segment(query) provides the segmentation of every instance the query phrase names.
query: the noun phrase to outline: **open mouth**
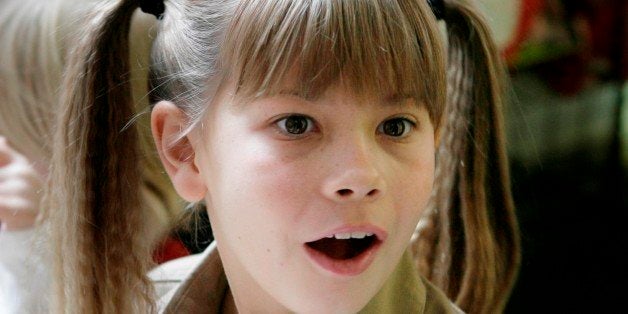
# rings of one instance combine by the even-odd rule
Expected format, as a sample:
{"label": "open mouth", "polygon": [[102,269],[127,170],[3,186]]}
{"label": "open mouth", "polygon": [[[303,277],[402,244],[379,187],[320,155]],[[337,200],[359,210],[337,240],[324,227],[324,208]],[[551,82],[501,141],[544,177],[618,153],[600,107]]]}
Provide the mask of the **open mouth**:
{"label": "open mouth", "polygon": [[306,243],[307,246],[321,253],[334,260],[345,260],[355,258],[366,251],[378,241],[376,236],[372,234],[366,234],[361,236],[344,238],[342,235],[337,239],[338,235],[321,239],[316,241]]}
{"label": "open mouth", "polygon": [[366,270],[374,259],[375,253],[383,241],[375,233],[359,232],[348,232],[344,233],[338,233],[313,241],[305,243],[306,250],[311,259],[318,265],[324,269],[337,275],[346,276],[351,276],[359,274]]}

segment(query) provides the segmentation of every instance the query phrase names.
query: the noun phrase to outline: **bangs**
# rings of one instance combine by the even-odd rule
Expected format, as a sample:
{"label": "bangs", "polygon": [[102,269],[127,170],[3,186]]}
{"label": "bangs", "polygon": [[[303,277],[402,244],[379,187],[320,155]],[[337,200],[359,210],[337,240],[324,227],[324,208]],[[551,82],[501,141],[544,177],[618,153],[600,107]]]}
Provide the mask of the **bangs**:
{"label": "bangs", "polygon": [[222,52],[223,68],[228,71],[227,75],[237,83],[236,96],[251,99],[271,96],[284,92],[286,88],[306,99],[317,99],[331,84],[342,84],[359,98],[380,99],[395,97],[410,97],[422,104],[426,105],[434,124],[438,124],[445,99],[445,69],[444,52],[435,19],[425,1],[407,0],[306,0],[302,1],[284,0],[245,0],[240,3],[226,36]]}

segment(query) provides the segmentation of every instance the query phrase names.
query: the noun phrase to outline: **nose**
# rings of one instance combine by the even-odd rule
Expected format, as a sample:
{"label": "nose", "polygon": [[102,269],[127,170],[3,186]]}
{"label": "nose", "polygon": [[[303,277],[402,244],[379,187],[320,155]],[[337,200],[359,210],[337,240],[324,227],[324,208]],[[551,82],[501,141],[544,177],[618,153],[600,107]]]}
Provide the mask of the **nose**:
{"label": "nose", "polygon": [[351,144],[345,143],[334,146],[338,147],[330,153],[329,167],[329,172],[323,186],[323,194],[328,198],[334,201],[342,202],[353,201],[371,201],[377,199],[384,193],[385,185],[381,172],[378,168],[379,165],[377,151],[375,147],[370,147],[366,141],[359,141]]}

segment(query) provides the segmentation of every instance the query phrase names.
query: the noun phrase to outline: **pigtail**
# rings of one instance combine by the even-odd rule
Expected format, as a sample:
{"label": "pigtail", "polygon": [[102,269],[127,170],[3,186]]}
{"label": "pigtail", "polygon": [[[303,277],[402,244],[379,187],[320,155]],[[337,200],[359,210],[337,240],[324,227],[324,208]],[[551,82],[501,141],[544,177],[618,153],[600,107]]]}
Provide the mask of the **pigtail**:
{"label": "pigtail", "polygon": [[[485,22],[471,6],[461,1],[446,2],[445,22],[447,26],[449,42],[449,61],[448,82],[452,114],[460,116],[452,119],[456,125],[453,131],[465,133],[452,135],[463,142],[453,144],[451,154],[459,156],[460,162],[453,165],[458,173],[450,216],[450,230],[452,251],[450,265],[450,274],[462,276],[459,284],[449,285],[446,290],[462,308],[470,312],[479,313],[502,311],[515,279],[519,264],[519,240],[513,201],[511,196],[507,157],[505,150],[502,110],[504,89],[501,83],[506,77],[500,64],[499,57]],[[465,119],[467,124],[463,127],[461,121]],[[464,245],[464,251],[455,249]]]}
{"label": "pigtail", "polygon": [[147,277],[149,249],[139,236],[143,216],[140,206],[139,188],[141,179],[138,148],[138,136],[135,126],[126,126],[134,114],[129,79],[129,32],[131,17],[138,5],[136,0],[106,2],[85,25],[87,29],[70,57],[61,98],[62,109],[57,121],[51,178],[49,184],[51,190],[50,201],[51,231],[56,250],[55,263],[55,311],[69,313],[144,313],[153,311],[151,284]]}
{"label": "pigtail", "polygon": [[444,17],[448,35],[448,96],[446,112],[438,155],[438,163],[431,209],[419,227],[420,233],[415,249],[418,256],[418,267],[433,282],[442,289],[464,310],[471,313],[491,313],[503,311],[516,277],[520,260],[518,229],[512,197],[510,191],[508,164],[505,149],[502,110],[504,88],[501,83],[506,77],[497,52],[486,24],[474,9],[464,1],[447,1]]}

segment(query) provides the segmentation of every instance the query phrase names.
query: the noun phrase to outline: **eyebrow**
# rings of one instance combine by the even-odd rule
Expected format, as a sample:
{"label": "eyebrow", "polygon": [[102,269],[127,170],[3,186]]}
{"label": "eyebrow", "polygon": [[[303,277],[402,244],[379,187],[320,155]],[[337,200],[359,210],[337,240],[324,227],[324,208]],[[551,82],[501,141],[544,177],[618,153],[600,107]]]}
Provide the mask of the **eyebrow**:
{"label": "eyebrow", "polygon": [[418,101],[419,97],[416,95],[408,93],[396,93],[383,98],[384,102],[391,104],[400,104],[405,102],[408,100],[413,100]]}
{"label": "eyebrow", "polygon": [[282,96],[295,97],[305,101],[312,102],[316,101],[320,96],[320,95],[316,97],[309,97],[303,93],[297,90],[291,89],[282,89],[277,93],[273,96]]}
{"label": "eyebrow", "polygon": [[[388,105],[396,106],[397,105],[403,105],[409,100],[413,100],[418,103],[419,98],[415,95],[410,93],[395,93],[388,96],[381,98],[379,102]],[[295,97],[308,102],[314,102],[318,99],[320,95],[316,97],[308,97],[299,91],[292,89],[283,89],[273,96],[280,96]]]}

